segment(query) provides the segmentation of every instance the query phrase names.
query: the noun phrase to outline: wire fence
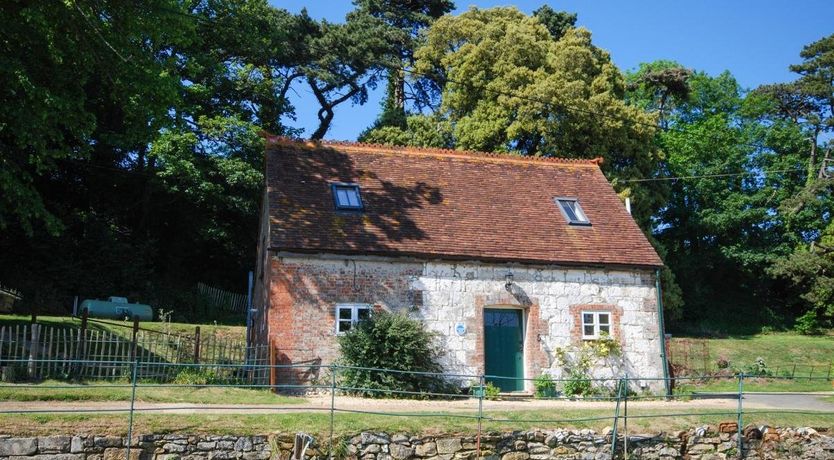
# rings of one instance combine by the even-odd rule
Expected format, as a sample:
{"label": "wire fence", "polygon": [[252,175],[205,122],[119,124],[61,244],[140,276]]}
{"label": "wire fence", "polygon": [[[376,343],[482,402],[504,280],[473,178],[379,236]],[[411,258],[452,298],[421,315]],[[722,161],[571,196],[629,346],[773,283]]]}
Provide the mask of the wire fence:
{"label": "wire fence", "polygon": [[[434,429],[452,421],[472,427],[479,450],[481,436],[489,430],[530,426],[542,429],[602,425],[610,427],[606,437],[612,458],[627,458],[634,431],[665,423],[670,427],[678,424],[729,423],[739,453],[745,452],[747,439],[741,434],[746,425],[801,420],[803,424],[828,429],[834,424],[834,400],[827,402],[820,398],[833,398],[831,377],[824,376],[804,378],[830,390],[824,394],[795,390],[796,379],[780,376],[752,376],[741,373],[727,377],[705,376],[675,378],[679,390],[670,397],[651,390],[664,387],[664,378],[620,376],[608,378],[587,378],[587,393],[580,395],[559,393],[576,379],[552,379],[556,392],[494,394],[489,391],[489,381],[514,379],[502,376],[420,372],[334,365],[312,365],[284,364],[159,363],[118,360],[105,362],[82,360],[55,360],[39,359],[34,365],[46,368],[66,362],[71,366],[102,366],[120,369],[119,377],[92,384],[82,376],[66,382],[29,380],[0,382],[0,415],[87,414],[105,413],[126,415],[128,439],[132,439],[135,415],[176,412],[203,413],[264,411],[277,414],[308,412],[329,414],[321,433],[327,433],[330,450],[334,446],[337,420],[347,414],[357,414],[363,417],[404,418],[411,420],[437,419]],[[200,388],[217,392],[213,404],[198,403],[182,406],[182,397],[168,394],[168,400],[152,392],[181,390],[191,394]],[[13,404],[17,401],[94,400],[112,401],[106,406],[98,405],[65,407],[61,405]],[[297,396],[297,400],[288,402],[286,397],[273,402],[263,400],[268,391]],[[447,384],[413,389],[416,377],[427,378]],[[173,380],[156,377],[147,369],[160,367],[172,369],[162,374],[179,376]],[[225,403],[224,389],[251,391],[235,395],[234,404]],[[0,367],[31,365],[33,360],[5,360]],[[295,375],[316,375],[313,379],[302,381],[286,377]],[[537,379],[523,378],[525,388],[535,388]],[[749,391],[757,385],[771,385],[772,391]],[[100,395],[72,396],[68,393],[96,392]],[[680,402],[696,398],[705,400],[693,405]],[[365,378],[358,382],[350,377],[358,373]],[[390,399],[419,399],[424,401],[394,401]],[[719,404],[709,399],[722,399]]]}
{"label": "wire fence", "polygon": [[675,376],[695,376],[717,374],[734,375],[740,372],[756,374],[763,373],[784,377],[797,378],[825,376],[829,379],[834,372],[834,361],[830,356],[815,363],[777,362],[758,360],[742,363],[732,362],[727,358],[720,356],[716,357],[711,350],[709,340],[701,338],[668,338],[667,342],[668,358]]}
{"label": "wire fence", "polygon": [[[142,362],[139,379],[174,379],[177,374],[169,364],[192,363],[242,365],[269,364],[268,345],[247,345],[244,341],[221,338],[211,334],[201,334],[198,326],[194,335],[141,328],[138,322],[124,324],[117,322],[95,320],[84,317],[80,321],[80,326],[73,325],[16,324],[0,326],[0,361],[18,364],[3,366],[0,380],[31,379],[112,379],[130,376],[129,366],[122,363]],[[263,372],[257,376],[263,381],[267,375]]]}

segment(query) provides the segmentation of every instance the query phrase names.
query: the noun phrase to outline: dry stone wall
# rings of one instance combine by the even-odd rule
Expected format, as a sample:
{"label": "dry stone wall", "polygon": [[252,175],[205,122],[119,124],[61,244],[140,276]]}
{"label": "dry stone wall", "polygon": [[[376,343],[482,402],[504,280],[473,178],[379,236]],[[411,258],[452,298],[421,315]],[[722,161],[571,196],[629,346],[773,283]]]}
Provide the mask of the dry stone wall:
{"label": "dry stone wall", "polygon": [[[479,439],[470,435],[413,435],[364,432],[356,435],[340,438],[335,444],[334,457],[355,460],[536,460],[564,459],[579,460],[606,460],[612,458],[610,451],[611,436],[606,429],[603,433],[587,430],[542,430],[486,433]],[[167,434],[134,436],[129,460],[287,460],[292,459],[294,436],[290,434],[276,434],[265,436],[224,436]],[[127,460],[127,440],[121,437],[86,435],[67,436],[23,437],[0,436],[0,460]],[[628,459],[676,460],[718,460],[739,458],[736,433],[720,432],[713,427],[706,426],[687,431],[655,436],[629,436]],[[744,459],[834,459],[834,437],[809,428],[765,429],[750,426],[744,430]],[[329,458],[324,443],[313,442],[305,451],[305,460],[323,460]],[[624,458],[621,436],[615,458]]]}

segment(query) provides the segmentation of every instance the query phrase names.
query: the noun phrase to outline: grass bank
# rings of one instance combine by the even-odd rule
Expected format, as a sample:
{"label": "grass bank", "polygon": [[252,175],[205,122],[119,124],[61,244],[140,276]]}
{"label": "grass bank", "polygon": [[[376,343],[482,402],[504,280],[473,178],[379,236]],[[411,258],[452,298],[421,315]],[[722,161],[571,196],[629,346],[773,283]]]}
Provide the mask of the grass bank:
{"label": "grass bank", "polygon": [[[813,372],[817,376],[824,376],[834,360],[834,335],[816,336],[808,336],[792,333],[782,332],[720,338],[673,337],[670,355],[673,363],[678,364],[688,360],[692,368],[703,368],[705,364],[712,370],[717,369],[719,359],[726,360],[731,368],[741,369],[755,364],[758,358],[762,358],[769,369],[780,374],[787,372],[794,372],[796,376],[809,376]],[[705,350],[700,343],[705,344]],[[687,346],[686,341],[692,345]]]}
{"label": "grass bank", "polygon": [[[817,392],[834,390],[831,380],[812,380],[799,378],[794,379],[744,378],[743,388],[744,392]],[[691,381],[684,383],[679,382],[675,390],[675,395],[684,395],[696,392],[738,392],[738,379],[711,379],[700,381]]]}
{"label": "grass bank", "polygon": [[[201,335],[213,335],[220,339],[236,340],[241,341],[245,340],[245,326],[236,326],[212,324],[198,324],[152,321],[154,322],[141,322],[139,327],[158,332],[178,333],[191,335],[195,334],[195,327],[200,325]],[[132,321],[106,320],[93,318],[87,325],[92,330],[103,330],[115,333],[125,337],[130,337],[132,333]],[[44,325],[70,327],[79,327],[81,322],[79,318],[68,316],[37,316],[37,322]],[[0,318],[0,326],[9,325],[29,325],[31,320],[31,316],[2,314]]]}
{"label": "grass bank", "polygon": [[[306,401],[302,398],[277,395],[265,389],[228,388],[224,387],[204,387],[183,385],[179,386],[139,386],[136,391],[136,401],[157,402],[211,404],[300,404]],[[127,383],[113,382],[96,382],[77,384],[55,381],[47,381],[37,384],[0,384],[0,401],[130,401],[132,393],[131,385]]]}
{"label": "grass bank", "polygon": [[[247,435],[277,432],[305,432],[322,439],[329,435],[330,417],[326,411],[283,414],[240,414],[230,415],[198,414],[190,415],[168,414],[135,414],[133,433],[181,433],[198,434],[202,433]],[[83,433],[127,435],[127,414],[28,414],[24,415],[4,414],[0,416],[0,433],[28,436],[64,433]],[[477,433],[477,418],[465,418],[442,414],[400,417],[369,414],[337,413],[334,419],[334,432],[336,436],[349,435],[364,431],[402,432],[416,434],[459,433]],[[486,416],[501,417],[500,421],[483,420],[483,431],[505,431],[530,429],[585,428],[600,430],[613,423],[611,410],[578,409],[576,410],[505,412],[496,415],[486,412]],[[710,411],[696,411],[686,414],[668,414],[661,410],[649,410],[637,412],[629,411],[629,432],[653,432],[682,430],[705,424],[716,424],[722,421],[735,421],[735,414]],[[825,429],[834,428],[834,414],[801,414],[772,411],[765,413],[750,413],[745,415],[745,423],[766,424],[773,426],[809,426]],[[598,417],[606,417],[599,420],[587,420]]]}

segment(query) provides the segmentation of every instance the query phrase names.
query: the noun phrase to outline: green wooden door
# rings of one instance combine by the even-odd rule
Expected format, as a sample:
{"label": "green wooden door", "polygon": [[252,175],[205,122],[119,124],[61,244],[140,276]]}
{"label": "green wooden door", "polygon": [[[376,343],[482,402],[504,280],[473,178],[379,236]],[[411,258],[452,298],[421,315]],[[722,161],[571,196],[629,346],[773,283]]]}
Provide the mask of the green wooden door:
{"label": "green wooden door", "polygon": [[484,309],[484,318],[485,374],[492,377],[486,377],[487,382],[492,383],[504,392],[524,390],[523,373],[523,326],[521,310],[511,309]]}

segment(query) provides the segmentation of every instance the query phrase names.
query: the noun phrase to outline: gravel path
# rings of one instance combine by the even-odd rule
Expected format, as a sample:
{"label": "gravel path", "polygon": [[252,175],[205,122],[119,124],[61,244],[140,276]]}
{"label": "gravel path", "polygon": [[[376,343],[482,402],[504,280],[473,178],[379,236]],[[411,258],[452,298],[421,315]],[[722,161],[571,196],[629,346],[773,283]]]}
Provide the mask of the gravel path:
{"label": "gravel path", "polygon": [[[330,396],[315,396],[305,398],[305,403],[280,405],[260,404],[248,405],[236,404],[224,405],[221,400],[214,404],[135,402],[135,410],[159,413],[284,413],[330,411]],[[478,412],[478,401],[474,399],[446,401],[429,401],[368,399],[340,396],[336,398],[336,407],[341,410],[398,413],[429,412]],[[55,413],[62,412],[75,413],[83,411],[126,411],[131,405],[126,401],[109,402],[95,401],[73,402],[42,401],[24,402],[8,401],[0,403],[0,412],[32,412]],[[483,410],[491,412],[533,410],[565,410],[588,409],[613,410],[615,403],[611,401],[596,401],[542,400],[531,399],[510,401],[484,401]],[[745,408],[767,408],[834,411],[834,404],[821,402],[819,395],[782,396],[778,395],[747,395],[744,402]],[[737,401],[727,394],[728,397],[702,400],[682,401],[629,401],[629,407],[636,409],[660,409],[672,412],[684,412],[697,409],[735,410]]]}

